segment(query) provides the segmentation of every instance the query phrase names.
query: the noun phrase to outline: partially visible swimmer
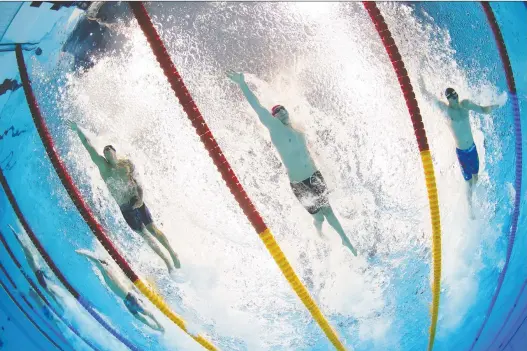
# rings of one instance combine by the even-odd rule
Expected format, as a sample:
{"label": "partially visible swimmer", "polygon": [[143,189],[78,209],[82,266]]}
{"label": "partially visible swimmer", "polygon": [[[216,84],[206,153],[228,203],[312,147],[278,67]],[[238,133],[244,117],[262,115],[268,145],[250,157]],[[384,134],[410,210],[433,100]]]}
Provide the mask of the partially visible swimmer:
{"label": "partially visible swimmer", "polygon": [[467,99],[460,101],[457,93],[454,89],[449,87],[445,90],[445,94],[448,104],[440,100],[427,90],[421,76],[419,82],[423,93],[426,98],[432,100],[448,118],[448,124],[455,140],[457,157],[461,167],[462,174],[466,182],[468,182],[467,197],[471,218],[475,219],[472,203],[472,196],[473,188],[476,184],[478,180],[479,166],[479,158],[476,146],[474,141],[470,123],[469,111],[485,114],[489,114],[494,110],[500,106],[498,105],[481,106]]}
{"label": "partially visible swimmer", "polygon": [[[83,145],[89,153],[92,160],[98,168],[101,176],[120,208],[123,216],[130,228],[143,237],[144,239],[165,263],[168,269],[169,273],[173,274],[173,268],[180,268],[181,266],[178,256],[172,248],[163,232],[160,231],[153,222],[150,212],[143,199],[143,190],[134,174],[135,168],[132,162],[127,159],[118,158],[115,149],[112,145],[105,146],[103,150],[104,157],[100,155],[91,143],[81,128],[74,122],[70,122],[71,129],[77,133]],[[170,253],[171,260],[168,259],[158,246],[157,241]]]}
{"label": "partially visible swimmer", "polygon": [[[22,248],[24,254],[27,262],[31,270],[34,274],[41,288],[49,294],[58,306],[60,314],[63,314],[64,309],[60,297],[60,292],[56,290],[57,288],[46,272],[44,268],[34,256],[32,251],[24,241],[19,236],[22,234],[17,233],[10,224],[9,227]],[[46,306],[41,302],[39,297],[34,290],[30,288],[29,291],[29,295],[35,302],[39,308],[48,319],[53,320],[52,315],[47,306]]]}
{"label": "partially visible swimmer", "polygon": [[336,217],[329,202],[327,185],[321,173],[315,165],[307,146],[305,135],[294,128],[291,124],[288,112],[283,105],[275,105],[270,112],[262,106],[258,99],[245,82],[244,74],[230,71],[226,75],[239,86],[247,100],[258,116],[261,122],[269,131],[271,139],[282,160],[287,172],[292,190],[297,199],[312,216],[314,220],[314,225],[319,235],[322,235],[322,225],[325,218],[339,235],[343,244],[356,256],[357,252],[346,235],[339,221]]}
{"label": "partially visible swimmer", "polygon": [[129,281],[121,277],[111,261],[100,258],[94,253],[87,250],[81,250],[76,250],[76,252],[86,257],[100,270],[105,282],[112,292],[120,298],[130,313],[137,319],[154,330],[164,332],[164,328],[154,316],[144,305],[134,292],[133,287]]}

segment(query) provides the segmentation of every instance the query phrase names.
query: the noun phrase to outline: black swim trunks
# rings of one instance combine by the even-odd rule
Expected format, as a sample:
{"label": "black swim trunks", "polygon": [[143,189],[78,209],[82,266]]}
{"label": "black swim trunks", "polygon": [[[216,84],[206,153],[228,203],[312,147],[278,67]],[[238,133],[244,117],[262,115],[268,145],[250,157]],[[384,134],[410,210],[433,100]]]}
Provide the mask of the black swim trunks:
{"label": "black swim trunks", "polygon": [[154,223],[149,210],[144,202],[140,208],[132,209],[121,207],[121,211],[126,221],[130,228],[136,231],[140,231],[143,225],[145,226]]}
{"label": "black swim trunks", "polygon": [[35,275],[37,279],[37,280],[41,286],[45,289],[47,289],[47,285],[46,281],[47,277],[44,271],[40,269],[35,272]]}
{"label": "black swim trunks", "polygon": [[134,315],[138,313],[146,314],[143,308],[136,297],[131,293],[128,293],[125,298],[124,303],[128,310]]}
{"label": "black swim trunks", "polygon": [[323,177],[320,171],[316,171],[312,176],[298,183],[290,183],[292,190],[297,198],[310,214],[316,214],[321,208],[329,206],[329,201],[327,193],[327,186]]}

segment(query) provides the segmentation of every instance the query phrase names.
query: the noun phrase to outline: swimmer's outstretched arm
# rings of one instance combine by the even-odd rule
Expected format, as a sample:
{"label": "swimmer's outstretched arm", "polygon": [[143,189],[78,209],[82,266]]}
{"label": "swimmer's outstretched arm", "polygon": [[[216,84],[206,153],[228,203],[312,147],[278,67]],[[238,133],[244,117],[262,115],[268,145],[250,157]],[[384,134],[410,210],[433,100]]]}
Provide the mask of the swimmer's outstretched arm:
{"label": "swimmer's outstretched arm", "polygon": [[436,96],[426,89],[422,76],[420,76],[418,80],[418,83],[421,89],[422,94],[424,95],[426,99],[430,100],[435,103],[435,105],[444,111],[448,110],[448,105],[442,101],[437,98]]}
{"label": "swimmer's outstretched arm", "polygon": [[74,122],[68,121],[69,124],[72,131],[76,132],[80,139],[83,145],[89,153],[92,160],[97,166],[102,174],[107,168],[106,159],[99,154],[89,140],[81,128]]}
{"label": "swimmer's outstretched arm", "polygon": [[481,106],[467,99],[462,101],[461,104],[462,107],[468,110],[471,110],[479,113],[488,114],[500,106],[498,105]]}
{"label": "swimmer's outstretched arm", "polygon": [[235,72],[231,70],[227,72],[227,76],[234,82],[237,83],[249,103],[258,115],[260,120],[265,126],[270,127],[275,124],[275,120],[267,109],[262,106],[258,99],[255,95],[250,89],[245,81],[244,74]]}
{"label": "swimmer's outstretched arm", "polygon": [[104,266],[103,263],[100,258],[96,256],[96,254],[87,250],[81,249],[77,249],[79,250],[75,250],[75,252],[84,256],[90,261],[98,267],[102,274],[107,276],[107,267]]}

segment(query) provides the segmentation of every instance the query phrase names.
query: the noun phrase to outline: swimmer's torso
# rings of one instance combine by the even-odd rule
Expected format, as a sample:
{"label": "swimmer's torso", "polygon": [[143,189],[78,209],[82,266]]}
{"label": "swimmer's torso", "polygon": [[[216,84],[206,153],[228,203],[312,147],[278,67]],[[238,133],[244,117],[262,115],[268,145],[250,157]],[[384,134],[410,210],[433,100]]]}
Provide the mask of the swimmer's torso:
{"label": "swimmer's torso", "polygon": [[134,176],[134,167],[130,160],[120,160],[115,167],[108,167],[103,175],[103,178],[111,194],[115,199],[119,205],[123,205],[128,204],[133,197],[139,196],[138,188],[139,186]]}
{"label": "swimmer's torso", "polygon": [[448,108],[449,124],[451,130],[455,139],[457,148],[463,150],[470,148],[474,142],[472,133],[470,123],[469,115],[467,110],[463,108],[456,109],[452,108]]}
{"label": "swimmer's torso", "polygon": [[304,134],[290,127],[286,127],[282,128],[277,128],[271,132],[271,139],[277,150],[287,170],[289,177],[292,182],[299,182],[308,178],[317,171],[308,149]]}

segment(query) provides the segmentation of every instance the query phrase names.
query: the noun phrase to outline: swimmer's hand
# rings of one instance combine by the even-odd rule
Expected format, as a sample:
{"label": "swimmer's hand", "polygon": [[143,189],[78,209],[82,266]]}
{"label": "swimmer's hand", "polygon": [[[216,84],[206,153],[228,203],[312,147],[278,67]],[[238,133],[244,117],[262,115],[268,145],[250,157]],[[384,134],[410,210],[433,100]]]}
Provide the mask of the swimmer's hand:
{"label": "swimmer's hand", "polygon": [[354,256],[357,257],[357,251],[352,245],[350,249]]}
{"label": "swimmer's hand", "polygon": [[357,251],[351,243],[345,236],[343,239],[342,237],[342,244],[350,250],[354,255],[355,256],[357,256]]}
{"label": "swimmer's hand", "polygon": [[245,80],[243,72],[236,72],[232,70],[230,70],[226,72],[227,77],[231,79],[234,82],[238,84],[242,84],[245,83]]}
{"label": "swimmer's hand", "polygon": [[78,130],[78,126],[77,125],[74,121],[68,120],[67,121],[67,122],[71,130],[75,132]]}

